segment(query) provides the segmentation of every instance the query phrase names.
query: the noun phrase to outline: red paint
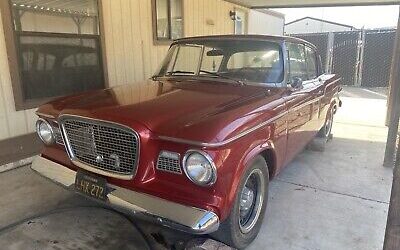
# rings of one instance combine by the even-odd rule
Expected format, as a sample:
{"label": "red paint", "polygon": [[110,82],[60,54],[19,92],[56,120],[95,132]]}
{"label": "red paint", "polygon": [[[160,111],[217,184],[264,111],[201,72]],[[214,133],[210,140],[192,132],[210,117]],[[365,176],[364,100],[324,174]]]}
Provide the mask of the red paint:
{"label": "red paint", "polygon": [[[245,168],[257,154],[267,149],[273,150],[274,176],[306,145],[323,125],[328,109],[333,105],[338,105],[337,93],[339,88],[336,76],[332,76],[313,90],[293,93],[289,88],[271,88],[256,86],[238,86],[219,80],[192,80],[180,78],[158,81],[151,80],[133,85],[86,93],[75,96],[62,98],[40,107],[38,112],[56,117],[62,114],[71,114],[115,122],[131,127],[140,135],[141,146],[138,170],[134,179],[129,181],[107,178],[108,182],[126,188],[146,193],[186,205],[212,210],[218,214],[222,220],[226,219],[230,211],[241,175]],[[282,117],[228,144],[215,148],[203,148],[215,161],[218,171],[218,180],[213,187],[199,187],[192,183],[184,174],[179,175],[156,171],[155,166],[158,155],[161,149],[180,153],[182,159],[187,149],[199,149],[199,147],[160,140],[157,136],[166,136],[201,142],[213,143],[227,140],[282,113]],[[63,146],[44,147],[43,156],[73,169],[77,169],[69,159]],[[314,100],[317,102],[295,110],[300,105]],[[319,101],[322,91],[323,98]]]}

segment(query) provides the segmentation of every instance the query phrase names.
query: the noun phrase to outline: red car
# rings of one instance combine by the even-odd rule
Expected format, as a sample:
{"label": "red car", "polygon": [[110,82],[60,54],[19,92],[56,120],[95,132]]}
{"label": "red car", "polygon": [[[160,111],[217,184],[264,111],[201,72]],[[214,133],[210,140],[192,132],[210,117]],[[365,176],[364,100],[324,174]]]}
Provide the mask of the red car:
{"label": "red car", "polygon": [[250,36],[217,36],[186,38],[174,41],[159,71],[148,81],[61,98],[38,108],[37,132],[45,145],[41,155],[32,163],[32,170],[72,190],[132,213],[150,218],[163,225],[195,234],[207,234],[236,248],[243,248],[250,244],[258,234],[264,215],[268,199],[268,183],[315,137],[328,138],[331,132],[333,116],[341,103],[338,94],[340,88],[338,76],[323,73],[322,64],[314,46],[305,41],[290,37]]}

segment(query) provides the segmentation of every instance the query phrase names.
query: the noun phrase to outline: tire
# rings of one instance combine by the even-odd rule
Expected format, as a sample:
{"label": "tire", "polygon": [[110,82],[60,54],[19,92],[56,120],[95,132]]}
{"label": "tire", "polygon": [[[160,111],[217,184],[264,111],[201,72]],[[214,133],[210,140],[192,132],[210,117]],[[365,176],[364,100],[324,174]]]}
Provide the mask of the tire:
{"label": "tire", "polygon": [[327,141],[331,139],[332,137],[332,131],[334,115],[333,108],[332,108],[328,111],[324,125],[318,133],[318,137],[326,139]]}
{"label": "tire", "polygon": [[[264,216],[268,200],[269,173],[267,164],[265,160],[262,156],[257,156],[242,176],[234,204],[232,208],[229,216],[225,221],[221,223],[219,230],[212,235],[215,239],[237,249],[242,249],[246,247],[255,239],[259,232]],[[256,185],[258,192],[253,192],[253,196],[249,195],[248,189],[255,190]],[[250,198],[253,204],[248,210]],[[242,200],[242,198],[248,198],[246,199]]]}

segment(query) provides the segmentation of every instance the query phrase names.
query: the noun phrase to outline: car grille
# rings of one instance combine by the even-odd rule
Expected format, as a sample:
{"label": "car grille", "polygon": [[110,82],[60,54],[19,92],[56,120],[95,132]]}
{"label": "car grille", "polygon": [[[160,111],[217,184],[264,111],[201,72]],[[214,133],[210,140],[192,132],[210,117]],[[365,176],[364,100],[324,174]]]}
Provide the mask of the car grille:
{"label": "car grille", "polygon": [[64,118],[60,119],[67,145],[67,149],[72,159],[90,167],[115,174],[126,175],[133,175],[136,171],[139,149],[139,139],[136,132],[126,127],[117,124],[100,121],[81,118]]}
{"label": "car grille", "polygon": [[162,151],[159,156],[158,158],[157,165],[157,169],[161,171],[164,171],[177,174],[181,174],[182,172],[179,161],[179,154],[174,153],[165,151]]}
{"label": "car grille", "polygon": [[57,127],[53,127],[54,134],[56,143],[60,145],[64,145],[64,142],[62,137],[61,130]]}

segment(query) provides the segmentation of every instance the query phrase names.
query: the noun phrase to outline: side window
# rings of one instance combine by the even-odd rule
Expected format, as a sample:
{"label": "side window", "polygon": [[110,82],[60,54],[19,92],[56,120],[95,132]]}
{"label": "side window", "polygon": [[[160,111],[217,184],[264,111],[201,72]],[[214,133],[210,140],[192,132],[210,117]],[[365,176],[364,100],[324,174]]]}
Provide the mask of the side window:
{"label": "side window", "polygon": [[316,54],[314,50],[308,47],[306,47],[307,61],[308,80],[316,79],[318,76],[318,70],[317,65]]}
{"label": "side window", "polygon": [[299,78],[304,81],[308,80],[308,76],[305,51],[305,46],[301,44],[288,43],[287,48],[288,46],[289,58],[290,74],[290,78],[291,82],[294,78]]}

